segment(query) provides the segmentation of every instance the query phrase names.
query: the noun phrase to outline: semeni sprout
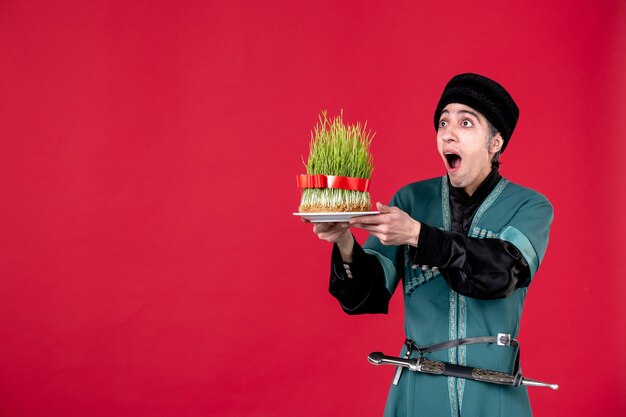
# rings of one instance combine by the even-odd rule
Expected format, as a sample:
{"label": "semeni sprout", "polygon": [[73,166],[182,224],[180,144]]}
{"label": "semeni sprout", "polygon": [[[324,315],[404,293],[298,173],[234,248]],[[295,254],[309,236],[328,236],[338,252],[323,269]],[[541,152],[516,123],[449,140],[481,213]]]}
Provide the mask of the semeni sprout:
{"label": "semeni sprout", "polygon": [[[307,174],[314,175],[319,174],[357,178],[370,179],[373,169],[373,162],[370,150],[370,144],[375,134],[366,130],[367,122],[363,126],[359,123],[346,125],[343,121],[343,111],[331,121],[328,117],[326,111],[322,111],[319,122],[311,133],[310,153],[306,164]],[[371,206],[371,200],[368,192],[344,189],[326,188],[303,188],[301,203],[299,208],[299,212],[336,212],[369,211]]]}

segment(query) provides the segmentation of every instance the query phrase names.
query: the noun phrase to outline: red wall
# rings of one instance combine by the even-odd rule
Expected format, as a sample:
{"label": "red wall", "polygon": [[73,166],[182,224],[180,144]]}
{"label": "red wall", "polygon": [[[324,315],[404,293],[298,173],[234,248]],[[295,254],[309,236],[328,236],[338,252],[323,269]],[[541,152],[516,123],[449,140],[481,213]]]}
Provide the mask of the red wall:
{"label": "red wall", "polygon": [[557,212],[547,256],[529,291],[521,333],[524,370],[528,377],[558,382],[561,390],[531,389],[535,416],[578,415],[617,415],[626,411],[624,281],[625,140],[623,119],[626,112],[626,11],[623,1],[429,2],[262,2],[203,1],[25,1],[0,3],[0,416],[256,416],[381,415],[392,370],[369,366],[365,357],[372,350],[397,351],[403,339],[401,299],[395,296],[389,316],[346,317],[327,293],[329,246],[315,239],[308,227],[292,216],[300,197],[293,178],[304,170],[300,158],[308,152],[309,133],[321,108],[335,114],[343,108],[347,121],[366,121],[375,132],[373,198],[385,202],[405,183],[444,174],[435,149],[432,113],[444,83],[457,72],[474,71],[496,78],[510,90],[521,108],[520,124],[503,158],[503,175],[548,195]]}

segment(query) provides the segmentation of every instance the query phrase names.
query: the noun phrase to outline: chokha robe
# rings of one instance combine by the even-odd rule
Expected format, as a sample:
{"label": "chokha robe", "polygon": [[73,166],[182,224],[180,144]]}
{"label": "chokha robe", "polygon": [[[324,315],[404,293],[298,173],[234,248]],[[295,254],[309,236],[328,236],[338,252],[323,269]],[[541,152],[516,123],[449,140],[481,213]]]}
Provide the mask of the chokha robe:
{"label": "chokha robe", "polygon": [[[494,299],[478,299],[463,295],[452,289],[437,266],[422,258],[423,266],[416,268],[414,250],[407,246],[386,246],[372,235],[363,246],[365,253],[376,257],[384,272],[384,289],[363,293],[363,298],[386,300],[396,291],[403,291],[405,313],[405,335],[420,347],[461,338],[479,336],[493,336],[506,332],[516,339],[518,335],[522,310],[530,279],[523,287],[515,289],[504,298]],[[404,370],[397,385],[391,385],[384,416],[425,416],[429,417],[490,416],[525,417],[532,414],[526,388],[495,385],[451,377],[435,376]],[[513,245],[526,263],[532,280],[546,251],[553,210],[547,199],[539,193],[501,178],[476,210],[469,229],[468,237],[480,239],[501,239],[500,243]],[[407,185],[397,192],[389,205],[398,207],[415,219],[441,230],[450,230],[450,189],[446,176]],[[491,344],[476,344],[463,346],[427,354],[429,359],[510,373],[513,367],[515,349]],[[349,313],[356,308],[345,305],[337,296],[345,311]],[[488,276],[490,272],[488,265],[481,273]],[[399,355],[404,356],[406,348]]]}

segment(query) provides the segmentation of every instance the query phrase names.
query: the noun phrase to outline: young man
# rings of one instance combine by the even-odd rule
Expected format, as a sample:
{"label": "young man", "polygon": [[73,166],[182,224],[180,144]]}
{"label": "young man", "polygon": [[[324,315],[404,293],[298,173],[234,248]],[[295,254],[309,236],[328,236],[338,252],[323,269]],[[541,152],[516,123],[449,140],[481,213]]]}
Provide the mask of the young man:
{"label": "young man", "polygon": [[[436,108],[434,121],[437,134],[437,148],[447,172],[446,176],[410,184],[397,191],[388,207],[377,202],[378,215],[354,218],[348,223],[316,223],[313,230],[321,239],[334,243],[331,268],[330,291],[347,314],[386,313],[390,298],[396,289],[404,295],[406,343],[400,354],[417,358],[416,348],[472,337],[495,336],[502,333],[517,338],[523,303],[528,287],[545,253],[553,212],[550,204],[544,196],[503,179],[498,172],[498,158],[508,144],[518,119],[519,110],[508,92],[495,81],[476,74],[459,74],[449,81]],[[526,388],[488,384],[458,378],[428,375],[404,370],[391,387],[385,411],[385,416],[530,416],[531,412]],[[452,345],[427,354],[428,359],[510,373],[515,363],[515,348],[490,343]],[[354,238],[348,227],[366,229],[371,235],[362,248]]]}

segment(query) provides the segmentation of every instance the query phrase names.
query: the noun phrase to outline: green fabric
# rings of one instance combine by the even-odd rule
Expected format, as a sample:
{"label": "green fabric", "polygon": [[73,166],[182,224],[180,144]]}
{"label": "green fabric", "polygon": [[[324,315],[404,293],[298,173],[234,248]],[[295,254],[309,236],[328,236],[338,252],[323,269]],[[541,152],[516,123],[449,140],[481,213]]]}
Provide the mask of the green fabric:
{"label": "green fabric", "polygon": [[[463,296],[450,289],[439,272],[431,270],[412,269],[406,247],[382,245],[376,237],[370,237],[364,246],[367,252],[375,254],[381,261],[386,277],[387,288],[392,292],[402,282],[405,312],[405,334],[419,345],[427,345],[463,337],[484,336],[508,333],[514,337],[518,336],[521,315],[527,288],[519,289],[505,299],[491,300],[478,300]],[[385,412],[385,416],[416,416],[441,417],[474,416],[487,417],[494,416],[523,417],[532,415],[526,388],[501,386],[411,372],[404,370],[398,386],[391,386]],[[501,238],[516,246],[529,264],[533,276],[542,260],[547,246],[549,230],[553,214],[551,204],[541,194],[502,179],[477,211],[469,235],[480,238]],[[398,191],[390,203],[409,213],[413,218],[438,228],[449,229],[449,205],[446,177],[411,184]],[[483,344],[458,347],[429,354],[432,359],[511,373],[514,352],[512,348]]]}
{"label": "green fabric", "polygon": [[538,257],[532,246],[532,245],[526,236],[513,226],[509,226],[500,233],[499,238],[512,244],[522,252],[523,256],[527,260],[532,277],[537,270],[539,265]]}

